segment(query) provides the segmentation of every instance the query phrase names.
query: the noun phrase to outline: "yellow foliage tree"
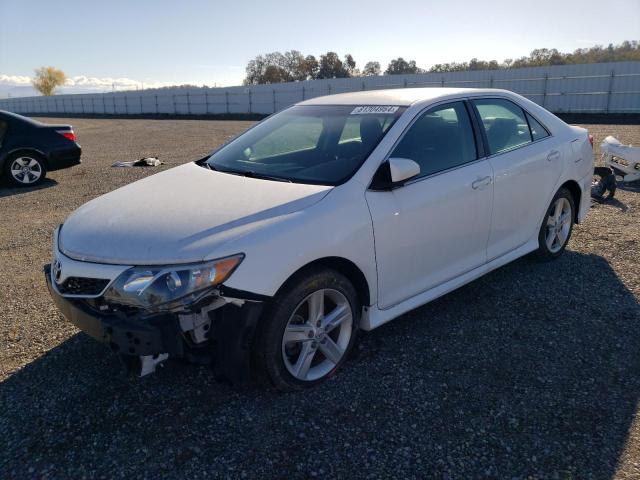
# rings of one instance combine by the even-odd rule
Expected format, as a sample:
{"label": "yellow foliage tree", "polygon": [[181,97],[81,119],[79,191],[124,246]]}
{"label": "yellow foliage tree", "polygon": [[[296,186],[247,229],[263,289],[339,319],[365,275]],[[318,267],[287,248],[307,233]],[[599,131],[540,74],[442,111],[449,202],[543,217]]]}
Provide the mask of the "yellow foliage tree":
{"label": "yellow foliage tree", "polygon": [[66,80],[66,76],[64,72],[53,67],[49,66],[50,67],[42,67],[35,70],[35,76],[32,82],[35,89],[45,96],[49,96],[53,95],[56,88],[64,84]]}

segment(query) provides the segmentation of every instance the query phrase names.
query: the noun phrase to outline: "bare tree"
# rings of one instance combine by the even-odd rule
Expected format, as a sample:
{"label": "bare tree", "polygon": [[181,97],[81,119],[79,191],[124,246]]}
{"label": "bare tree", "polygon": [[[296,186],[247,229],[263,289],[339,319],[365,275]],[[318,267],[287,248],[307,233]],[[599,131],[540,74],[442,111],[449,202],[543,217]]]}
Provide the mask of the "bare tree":
{"label": "bare tree", "polygon": [[66,76],[64,72],[53,67],[49,66],[50,67],[42,67],[35,70],[35,76],[32,82],[33,87],[44,96],[49,96],[53,95],[56,88],[64,84],[66,80]]}

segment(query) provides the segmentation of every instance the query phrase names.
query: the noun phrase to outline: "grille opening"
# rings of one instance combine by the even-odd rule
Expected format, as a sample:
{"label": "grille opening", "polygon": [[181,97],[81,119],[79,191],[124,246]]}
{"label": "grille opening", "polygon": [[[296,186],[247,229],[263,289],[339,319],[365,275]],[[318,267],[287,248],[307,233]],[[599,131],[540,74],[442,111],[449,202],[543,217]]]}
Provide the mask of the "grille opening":
{"label": "grille opening", "polygon": [[61,294],[74,295],[99,295],[106,287],[109,284],[110,280],[106,279],[101,279],[78,277],[68,277],[62,284],[56,285]]}

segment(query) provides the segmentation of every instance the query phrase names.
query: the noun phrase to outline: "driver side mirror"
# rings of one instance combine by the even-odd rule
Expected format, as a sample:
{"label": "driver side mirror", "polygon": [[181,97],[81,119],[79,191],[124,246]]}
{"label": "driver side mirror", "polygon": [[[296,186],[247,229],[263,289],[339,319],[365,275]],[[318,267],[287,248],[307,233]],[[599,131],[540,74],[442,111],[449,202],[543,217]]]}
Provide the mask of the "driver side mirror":
{"label": "driver side mirror", "polygon": [[417,176],[420,172],[420,168],[419,164],[412,160],[403,158],[390,158],[382,164],[381,164],[373,179],[370,189],[375,190],[391,190],[400,186],[404,185],[406,181]]}

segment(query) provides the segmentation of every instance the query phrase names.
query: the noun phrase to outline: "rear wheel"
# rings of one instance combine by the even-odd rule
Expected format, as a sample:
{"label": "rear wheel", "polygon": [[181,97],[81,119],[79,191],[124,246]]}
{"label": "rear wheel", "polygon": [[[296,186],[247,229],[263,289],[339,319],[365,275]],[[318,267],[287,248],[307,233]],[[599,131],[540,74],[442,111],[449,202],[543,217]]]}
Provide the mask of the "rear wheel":
{"label": "rear wheel", "polygon": [[5,172],[10,182],[15,185],[21,187],[25,187],[34,186],[43,181],[46,175],[46,165],[44,161],[39,155],[31,153],[23,153],[14,155],[8,158],[5,163]]}
{"label": "rear wheel", "polygon": [[561,188],[556,194],[551,202],[544,220],[540,228],[539,235],[539,247],[536,253],[538,258],[542,260],[550,260],[558,257],[563,253],[570,238],[574,222],[575,214],[575,207],[573,197],[567,189]]}
{"label": "rear wheel", "polygon": [[263,378],[281,390],[295,390],[314,385],[331,376],[345,361],[355,341],[360,318],[358,297],[353,285],[341,274],[332,270],[315,270],[293,278],[276,297],[261,323],[258,332],[254,355],[256,366]]}

